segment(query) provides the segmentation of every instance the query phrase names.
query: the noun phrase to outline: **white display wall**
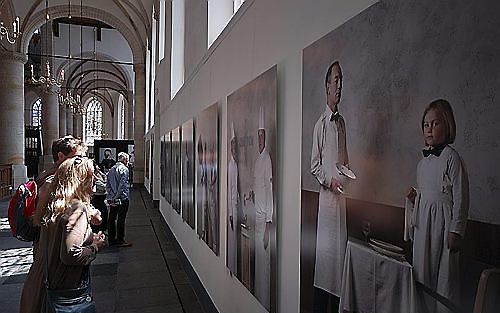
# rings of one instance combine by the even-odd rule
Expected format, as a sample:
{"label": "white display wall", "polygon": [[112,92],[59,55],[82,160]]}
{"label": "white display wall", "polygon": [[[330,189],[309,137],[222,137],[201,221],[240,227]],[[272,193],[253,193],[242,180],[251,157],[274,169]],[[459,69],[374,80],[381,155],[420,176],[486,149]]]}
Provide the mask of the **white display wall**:
{"label": "white display wall", "polygon": [[[227,96],[275,64],[278,70],[277,151],[276,206],[279,211],[277,242],[278,272],[277,296],[278,312],[299,312],[300,202],[300,174],[302,90],[302,49],[371,5],[375,1],[329,0],[304,1],[300,0],[247,0],[224,31],[201,60],[187,60],[185,64],[199,64],[186,74],[186,82],[174,99],[170,102],[170,67],[165,58],[157,70],[156,86],[159,90],[160,116],[155,126],[155,133],[162,134],[196,115],[206,107],[219,100],[221,104],[221,164],[226,164],[227,128],[225,123],[227,116]],[[160,210],[219,312],[233,313],[238,312],[258,313],[266,311],[238,280],[230,275],[225,265],[226,251],[222,248],[218,257],[210,249],[168,204],[160,196]],[[190,32],[190,42],[206,40],[206,22],[193,20],[190,29],[199,27],[199,32]],[[227,174],[225,166],[220,169],[220,199],[226,199]],[[220,225],[226,225],[226,201],[221,201]],[[220,247],[226,247],[226,228],[221,226]],[[194,56],[199,55],[195,52],[188,54]]]}

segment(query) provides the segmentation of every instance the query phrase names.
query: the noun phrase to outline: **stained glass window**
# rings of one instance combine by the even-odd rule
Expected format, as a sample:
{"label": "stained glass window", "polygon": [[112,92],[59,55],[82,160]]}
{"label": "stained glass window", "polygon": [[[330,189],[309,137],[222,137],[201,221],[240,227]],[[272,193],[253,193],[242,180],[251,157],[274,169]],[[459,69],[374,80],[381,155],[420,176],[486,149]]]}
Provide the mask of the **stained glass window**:
{"label": "stained glass window", "polygon": [[102,106],[100,102],[96,98],[92,98],[89,102],[87,106],[84,122],[85,128],[85,133],[84,135],[86,144],[93,147],[94,140],[98,140],[102,139],[102,127],[103,129],[102,118],[103,114],[102,110]]}

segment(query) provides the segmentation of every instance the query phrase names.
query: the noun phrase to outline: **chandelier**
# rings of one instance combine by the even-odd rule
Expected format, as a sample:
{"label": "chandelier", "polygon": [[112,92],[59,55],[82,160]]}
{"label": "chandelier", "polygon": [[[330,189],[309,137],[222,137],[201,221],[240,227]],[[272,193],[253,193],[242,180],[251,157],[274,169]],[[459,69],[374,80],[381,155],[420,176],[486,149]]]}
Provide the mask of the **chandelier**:
{"label": "chandelier", "polygon": [[59,104],[68,108],[72,110],[73,114],[82,115],[84,114],[84,108],[81,101],[81,96],[76,94],[75,98],[72,94],[70,90],[64,94],[59,94]]}
{"label": "chandelier", "polygon": [[[34,73],[34,68],[32,63],[31,68],[31,83],[35,85],[44,85],[48,89],[54,86],[60,88],[64,79],[64,70],[61,71],[61,76],[59,80],[51,76],[50,64],[48,59],[49,55],[48,51],[46,53],[47,60],[45,65],[46,71],[45,75],[40,75],[38,79],[35,78]],[[49,24],[50,17],[48,11],[48,0],[45,1],[46,21],[45,26],[46,36],[45,40],[46,42],[45,49],[48,50],[48,42],[49,33],[50,29]]]}
{"label": "chandelier", "polygon": [[21,34],[19,26],[19,17],[16,17],[15,21],[12,23],[13,27],[13,32],[10,36],[8,29],[5,27],[3,22],[0,22],[0,40],[3,40],[5,36],[7,41],[11,44],[15,44],[17,37]]}
{"label": "chandelier", "polygon": [[64,70],[61,70],[61,75],[59,80],[55,78],[51,77],[50,65],[48,60],[47,59],[45,69],[46,67],[46,75],[40,75],[38,79],[35,78],[34,73],[34,68],[32,63],[31,66],[31,83],[35,85],[45,85],[47,89],[48,88],[53,87],[51,86],[61,87],[64,80]]}

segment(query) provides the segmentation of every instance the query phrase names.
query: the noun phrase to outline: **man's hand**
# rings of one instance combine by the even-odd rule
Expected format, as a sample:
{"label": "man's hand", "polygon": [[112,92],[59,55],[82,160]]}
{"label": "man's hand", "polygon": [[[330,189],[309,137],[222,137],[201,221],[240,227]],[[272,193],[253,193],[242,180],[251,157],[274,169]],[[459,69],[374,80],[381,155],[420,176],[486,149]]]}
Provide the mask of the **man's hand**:
{"label": "man's hand", "polygon": [[333,191],[334,193],[338,195],[342,193],[340,190],[343,190],[343,187],[342,183],[338,180],[332,177],[332,180],[331,178],[329,189]]}

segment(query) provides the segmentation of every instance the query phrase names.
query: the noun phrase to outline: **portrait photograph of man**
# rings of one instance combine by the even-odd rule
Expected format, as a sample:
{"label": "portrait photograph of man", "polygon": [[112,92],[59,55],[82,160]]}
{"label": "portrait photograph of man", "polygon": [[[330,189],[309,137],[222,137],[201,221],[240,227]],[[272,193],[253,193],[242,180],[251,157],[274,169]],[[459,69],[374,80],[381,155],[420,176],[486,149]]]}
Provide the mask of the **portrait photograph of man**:
{"label": "portrait photograph of man", "polygon": [[270,313],[276,311],[276,240],[276,228],[275,187],[273,183],[276,165],[276,112],[277,92],[276,67],[273,67],[227,97],[228,114],[227,127],[228,131],[227,144],[227,173],[228,177],[227,198],[227,265],[230,270]]}
{"label": "portrait photograph of man", "polygon": [[99,165],[106,174],[108,170],[116,164],[116,148],[112,147],[114,148],[100,148],[99,151]]}

